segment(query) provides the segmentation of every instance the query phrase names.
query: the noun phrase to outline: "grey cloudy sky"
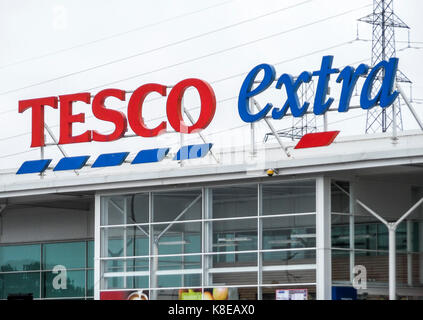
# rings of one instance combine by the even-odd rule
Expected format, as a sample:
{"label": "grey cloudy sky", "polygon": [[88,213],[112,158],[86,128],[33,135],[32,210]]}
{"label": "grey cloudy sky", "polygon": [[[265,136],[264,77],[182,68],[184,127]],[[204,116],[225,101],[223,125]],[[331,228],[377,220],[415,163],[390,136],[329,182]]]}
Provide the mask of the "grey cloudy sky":
{"label": "grey cloudy sky", "polygon": [[[322,55],[335,55],[334,64],[339,67],[360,62],[370,63],[371,41],[355,41],[357,29],[362,40],[371,40],[371,25],[357,23],[357,19],[371,13],[373,0],[265,0],[261,1],[243,0],[161,0],[155,1],[133,0],[55,0],[0,0],[0,135],[0,169],[17,168],[23,160],[40,158],[39,151],[30,147],[30,113],[18,114],[18,100],[89,91],[94,94],[102,89],[113,88],[132,90],[146,83],[174,84],[188,77],[202,78],[212,84],[218,101],[215,119],[203,133],[218,146],[249,144],[248,125],[242,122],[237,113],[236,98],[245,75],[256,65],[262,63],[274,64],[278,74],[289,73],[295,75],[305,70],[313,71],[319,68]],[[418,113],[423,117],[423,35],[423,2],[419,0],[395,0],[395,11],[411,28],[411,48],[407,49],[407,30],[396,30],[397,46],[400,68],[413,82],[413,95]],[[103,152],[132,151],[157,146],[178,146],[179,136],[169,133],[156,138],[131,138],[109,143],[94,143],[63,146],[72,155],[95,155]],[[329,113],[329,129],[340,129],[344,135],[364,133],[365,111],[354,110],[346,114]],[[75,135],[91,128],[105,133],[113,129],[112,125],[93,119],[89,105],[75,104],[74,113],[86,112],[86,123],[73,125]],[[150,96],[144,108],[144,116],[151,127],[165,119],[165,100]],[[46,113],[46,122],[58,136],[59,111],[49,109]],[[284,101],[278,91],[271,90],[258,99],[261,103],[272,102],[276,105]],[[187,109],[197,116],[199,99],[194,92],[189,92],[185,100]],[[418,128],[404,107],[403,114],[405,130]],[[258,126],[257,141],[262,144],[264,134],[269,131],[262,121]],[[46,156],[55,159],[61,158],[56,147],[47,147]],[[292,119],[273,121],[277,129],[290,127]],[[125,111],[126,103],[109,100],[108,106]],[[200,143],[198,136],[192,135],[184,137],[186,142]],[[332,76],[332,96],[338,99],[338,88]]]}

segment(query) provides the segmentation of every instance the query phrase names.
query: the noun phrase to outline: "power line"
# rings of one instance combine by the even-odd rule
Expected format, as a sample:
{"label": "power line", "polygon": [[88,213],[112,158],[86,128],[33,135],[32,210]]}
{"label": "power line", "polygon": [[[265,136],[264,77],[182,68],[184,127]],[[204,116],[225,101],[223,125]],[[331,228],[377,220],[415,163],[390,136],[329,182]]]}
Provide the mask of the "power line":
{"label": "power line", "polygon": [[175,16],[155,22],[122,32],[117,33],[101,38],[87,42],[78,44],[74,46],[69,47],[58,50],[41,55],[32,57],[11,63],[1,66],[0,65],[0,69],[3,69],[12,66],[32,61],[59,54],[68,51],[83,47],[115,38],[128,34],[153,27],[162,24],[175,20],[190,16],[199,13],[218,7],[223,6],[237,0],[229,0],[217,4],[200,9]]}
{"label": "power line", "polygon": [[[291,62],[310,56],[327,51],[328,50],[332,50],[354,42],[355,40],[347,41],[340,43],[321,49],[310,52],[302,55],[287,59],[279,61],[273,64],[276,66]],[[249,72],[243,72],[235,74],[229,76],[212,81],[210,84],[214,84],[222,82],[246,75]],[[27,135],[31,133],[31,131],[3,138],[0,138],[0,142],[5,140],[12,139]],[[164,98],[160,96],[156,98],[151,98],[145,102],[153,102]],[[158,120],[163,118],[166,116],[162,116],[159,118],[150,119],[149,121]],[[360,63],[365,61],[369,59],[364,59],[366,60],[362,60],[352,63],[353,64]],[[50,128],[54,128],[59,126],[59,123],[54,125],[50,126]],[[92,118],[93,116],[86,116],[86,120]],[[16,110],[6,111],[0,114],[0,115],[4,113],[10,112]],[[196,109],[191,109],[188,111],[195,110]],[[117,109],[120,110],[125,107]],[[87,89],[83,91],[88,91]]]}
{"label": "power line", "polygon": [[88,90],[98,89],[103,87],[133,79],[143,76],[147,75],[185,64],[196,61],[236,49],[237,49],[259,42],[271,39],[272,38],[308,27],[348,14],[352,12],[360,10],[367,7],[372,5],[367,5],[357,8],[353,9],[331,16],[321,19],[317,20],[313,22],[302,25],[286,30],[279,32],[247,42],[241,44],[217,51],[201,56],[183,61],[170,65],[136,75],[111,82],[87,89]]}
{"label": "power line", "polygon": [[307,0],[298,4],[287,7],[282,8],[271,12],[248,19],[223,27],[222,27],[203,33],[177,41],[158,47],[144,51],[128,56],[114,60],[101,64],[84,69],[73,72],[57,77],[49,79],[42,81],[18,88],[5,91],[0,93],[0,95],[3,95],[26,89],[56,81],[79,74],[84,73],[107,66],[128,60],[144,55],[148,54],[168,48],[177,45],[207,36],[214,33],[223,31],[231,28],[263,18],[272,15],[303,5],[310,2],[315,0]]}
{"label": "power line", "polygon": [[[241,125],[229,128],[222,130],[216,131],[208,134],[204,133],[203,133],[205,137],[209,137],[218,134],[223,133],[229,131],[233,131],[238,129],[245,128],[249,127],[249,124],[243,124]],[[362,117],[366,116],[366,114],[362,114],[360,115],[354,116],[344,119],[331,122],[328,123],[328,125],[331,125],[339,123],[353,119]],[[194,141],[198,140],[198,138],[193,138],[185,141],[186,143],[190,143]],[[323,125],[318,125],[318,127],[323,127]]]}
{"label": "power line", "polygon": [[[288,61],[292,61],[296,59],[300,59],[307,56],[314,54],[310,53],[304,55],[278,62],[273,65],[279,65],[284,63]],[[31,152],[38,150],[36,149],[29,150],[9,155],[1,156],[0,155],[0,159]],[[330,49],[331,48],[339,47],[346,44],[352,43],[355,41],[349,41],[320,50],[314,51],[314,53]],[[227,80],[231,78],[234,78],[240,75],[244,75],[246,73],[241,73],[243,74],[238,74],[211,82],[214,83]],[[217,101],[217,103],[221,103],[236,99],[239,96],[233,96],[228,98],[222,99]],[[27,133],[20,134],[16,136],[0,139],[2,141],[9,139],[26,135],[32,132],[25,132]],[[230,131],[245,126],[244,124],[234,128],[230,128],[222,130],[219,132]],[[368,59],[361,59],[363,60],[355,61],[347,65],[353,65],[367,61]],[[162,116],[154,118],[148,120],[153,121],[162,119],[166,116]],[[345,121],[349,119],[355,118],[357,117],[352,117],[339,121],[330,123],[328,124],[333,124],[339,122]],[[191,111],[201,108],[198,106],[187,110]],[[57,127],[59,125],[54,125],[49,128]],[[151,100],[158,100],[156,98]],[[193,141],[192,139],[187,141]],[[363,116],[365,115],[360,115]]]}
{"label": "power line", "polygon": [[408,49],[414,49],[418,50],[423,49],[423,47],[409,46],[402,48],[396,51],[400,52],[404,51]]}
{"label": "power line", "polygon": [[[397,43],[402,43],[419,44],[423,44],[423,41],[413,41],[399,40],[394,41]],[[366,39],[358,38],[355,40],[359,41],[368,42],[372,42],[372,40],[370,39]]]}
{"label": "power line", "polygon": [[[367,5],[365,6],[353,9],[309,23],[305,24],[286,30],[270,35],[254,40],[250,41],[228,48],[217,51],[201,56],[190,59],[174,64],[170,65],[146,72],[122,79],[111,82],[87,89],[83,91],[88,91],[104,87],[110,85],[129,80],[164,70],[206,58],[212,56],[243,47],[281,35],[324,22],[350,13],[367,7],[371,5]],[[1,93],[0,92],[0,96],[11,92],[20,90],[28,88],[29,86],[20,88]],[[0,112],[0,115],[11,112],[15,111],[15,108],[7,110]],[[43,83],[48,82],[55,81],[51,79],[51,80],[42,81]],[[35,86],[39,84],[35,84],[30,86]],[[77,72],[72,73],[76,74]],[[268,15],[272,13],[266,14]],[[307,0],[310,1],[314,0]]]}
{"label": "power line", "polygon": [[5,158],[6,158],[18,155],[25,154],[31,152],[38,151],[38,149],[29,149],[31,150],[21,151],[23,152],[18,152],[13,154],[9,154],[4,156],[1,156],[0,159]]}

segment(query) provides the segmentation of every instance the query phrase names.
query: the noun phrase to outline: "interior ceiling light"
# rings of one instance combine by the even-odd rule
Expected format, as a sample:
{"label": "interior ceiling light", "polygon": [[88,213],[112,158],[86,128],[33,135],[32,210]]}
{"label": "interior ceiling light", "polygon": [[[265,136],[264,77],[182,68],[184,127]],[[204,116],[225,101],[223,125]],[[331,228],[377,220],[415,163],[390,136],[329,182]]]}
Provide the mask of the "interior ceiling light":
{"label": "interior ceiling light", "polygon": [[161,241],[160,240],[159,245],[178,245],[189,244],[191,243],[185,240],[180,240],[182,241]]}
{"label": "interior ceiling light", "polygon": [[291,237],[291,239],[302,238],[315,238],[316,236],[316,234],[292,234]]}
{"label": "interior ceiling light", "polygon": [[219,237],[218,242],[237,242],[250,241],[253,239],[246,237],[237,237],[233,238],[220,238]]}

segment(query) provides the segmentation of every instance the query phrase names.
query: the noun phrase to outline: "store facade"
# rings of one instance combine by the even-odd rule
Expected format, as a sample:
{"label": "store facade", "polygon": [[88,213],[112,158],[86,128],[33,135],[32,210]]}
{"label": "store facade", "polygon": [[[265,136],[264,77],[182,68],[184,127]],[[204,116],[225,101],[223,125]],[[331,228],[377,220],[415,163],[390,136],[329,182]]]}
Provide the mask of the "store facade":
{"label": "store facade", "polygon": [[[78,299],[109,299],[126,298],[135,292],[147,299],[194,299],[219,297],[233,299],[276,299],[278,293],[296,289],[310,299],[331,299],[333,287],[354,287],[354,278],[364,274],[356,266],[364,266],[366,274],[366,287],[356,290],[361,298],[383,299],[388,297],[389,269],[389,244],[387,227],[358,204],[358,199],[390,221],[395,221],[423,196],[422,170],[418,163],[423,162],[420,132],[400,135],[398,146],[393,150],[391,138],[383,135],[368,139],[339,139],[331,146],[310,151],[296,151],[295,160],[285,160],[277,145],[270,145],[261,151],[269,155],[268,161],[252,162],[249,150],[245,150],[240,164],[225,164],[223,160],[234,152],[218,154],[223,163],[213,164],[214,159],[210,154],[200,159],[164,163],[160,165],[147,165],[148,170],[140,172],[138,167],[125,164],[118,168],[81,170],[79,176],[37,178],[29,175],[25,183],[7,184],[2,192],[0,271],[2,299],[11,294],[32,293],[35,299],[73,298]],[[396,284],[398,297],[415,299],[422,298],[423,270],[422,251],[423,245],[423,209],[417,208],[414,213],[400,224],[396,232]],[[356,144],[373,151],[344,153]],[[268,177],[267,168],[277,169],[277,174]]]}
{"label": "store facade", "polygon": [[[72,102],[91,103],[91,94],[82,93],[19,101],[19,112],[32,109],[32,147],[41,148],[41,159],[25,161],[18,170],[0,172],[0,300],[15,294],[29,294],[36,299],[186,299],[246,300],[278,299],[387,298],[421,299],[423,295],[423,135],[421,131],[397,132],[351,137],[338,137],[339,131],[325,131],[305,135],[298,141],[282,141],[270,122],[286,116],[289,108],[293,117],[303,117],[311,103],[298,104],[297,89],[316,75],[319,79],[312,113],[326,118],[326,112],[347,112],[358,78],[366,74],[358,108],[389,107],[400,94],[394,88],[398,59],[386,60],[371,68],[363,64],[356,70],[348,66],[342,71],[343,81],[338,109],[329,108],[335,99],[326,100],[330,75],[341,71],[332,67],[333,57],[325,56],[319,71],[304,72],[294,81],[292,76],[283,73],[275,85],[277,90],[286,87],[286,104],[280,110],[269,103],[263,109],[254,97],[276,83],[274,66],[263,64],[252,69],[242,84],[238,101],[239,116],[250,130],[251,143],[242,147],[220,148],[207,140],[200,132],[212,122],[216,109],[216,101],[212,87],[200,79],[185,79],[173,86],[146,84],[133,91],[106,89],[96,94],[92,104],[93,114],[115,124],[115,130],[107,136],[91,129],[76,137],[72,133],[72,124],[80,122],[72,113]],[[67,156],[61,145],[70,143],[107,142],[124,138],[129,125],[134,133],[125,137],[153,138],[166,132],[167,124],[180,136],[180,145],[174,146],[101,154],[92,162],[89,155]],[[148,128],[142,117],[143,100],[152,92],[166,96],[166,120],[154,128]],[[183,92],[192,87],[198,91],[201,102],[197,122],[183,106]],[[44,122],[44,107],[58,108],[60,103],[60,137],[59,141]],[[264,120],[277,143],[256,144],[254,122]],[[45,138],[43,134],[45,128],[64,157],[60,159],[44,159]],[[125,102],[125,94],[131,94],[126,114],[104,107],[105,99],[112,96]],[[373,99],[370,93],[380,71],[385,74],[378,93]],[[186,145],[183,138],[188,134],[196,135],[200,144]],[[354,296],[340,296],[340,291],[353,288]],[[256,80],[258,73],[264,73],[263,79]]]}
{"label": "store facade", "polygon": [[101,250],[100,267],[103,271],[103,278],[100,283],[103,289],[148,288],[150,297],[157,299],[167,299],[178,298],[179,289],[203,290],[213,288],[231,288],[233,297],[258,299],[263,293],[263,284],[268,289],[272,287],[291,286],[307,287],[309,291],[315,293],[316,272],[316,213],[315,179],[265,184],[260,183],[228,184],[187,189],[179,189],[135,194],[102,196],[100,236]]}

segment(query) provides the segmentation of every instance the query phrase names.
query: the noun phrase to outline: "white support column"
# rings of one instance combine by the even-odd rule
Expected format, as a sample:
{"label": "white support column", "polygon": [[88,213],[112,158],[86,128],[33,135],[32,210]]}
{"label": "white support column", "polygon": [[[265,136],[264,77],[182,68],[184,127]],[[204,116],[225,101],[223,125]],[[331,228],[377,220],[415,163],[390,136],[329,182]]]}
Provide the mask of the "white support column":
{"label": "white support column", "polygon": [[205,228],[206,228],[205,221],[206,204],[207,206],[206,199],[206,188],[202,187],[202,204],[201,217],[202,221],[201,222],[201,254],[202,252],[201,259],[201,270],[202,268],[201,277],[201,290],[202,288],[201,294],[203,300],[204,295],[205,275],[205,254],[204,256],[206,245],[205,239],[206,235]]}
{"label": "white support column", "polygon": [[397,123],[397,116],[396,105],[394,102],[391,107],[392,109],[392,115],[393,119],[392,128],[392,142],[393,144],[397,144],[398,142]]}
{"label": "white support column", "polygon": [[316,263],[317,267],[316,272],[316,290],[317,294],[316,296],[317,300],[332,300],[331,291],[332,282],[331,261],[331,180],[327,177],[322,176],[317,178],[316,183]]}
{"label": "white support column", "polygon": [[356,202],[368,212],[379,220],[387,227],[389,234],[389,296],[390,300],[396,300],[396,241],[395,236],[397,227],[420,206],[423,202],[423,198],[418,201],[406,212],[395,222],[388,222],[373,210],[357,199]]}
{"label": "white support column", "polygon": [[[123,256],[126,257],[128,256],[127,251],[127,243],[128,239],[127,228],[126,226],[123,231]],[[123,208],[124,224],[126,224],[128,223],[127,200],[128,199],[124,198]],[[123,278],[124,283],[123,287],[126,288],[127,288],[127,278],[126,274],[128,270],[127,269],[127,259],[125,259],[123,263],[124,263],[124,272],[125,276]]]}
{"label": "white support column", "polygon": [[[150,289],[157,287],[157,280],[158,258],[158,246],[155,240],[154,228],[152,224],[151,224],[154,220],[154,195],[151,191],[149,194],[149,234],[150,252],[149,265],[150,269],[149,275],[150,273],[149,285]],[[157,296],[158,290],[150,290],[150,300],[157,300]]]}
{"label": "white support column", "polygon": [[324,132],[328,131],[328,120],[327,115],[325,112],[323,115],[323,126]]}
{"label": "white support column", "polygon": [[258,206],[257,211],[258,209],[257,216],[258,214],[257,223],[258,231],[257,236],[258,242],[257,242],[259,253],[258,251],[257,260],[258,258],[257,265],[258,266],[257,281],[258,285],[257,290],[257,300],[262,300],[263,298],[262,292],[263,274],[263,256],[261,250],[263,250],[263,225],[261,217],[262,215],[263,210],[262,199],[263,199],[262,194],[262,184],[258,184]]}
{"label": "white support column", "polygon": [[[149,257],[148,259],[149,263],[149,267],[148,272],[149,270],[148,284],[148,288],[151,288],[151,277],[152,271],[151,273],[152,261],[152,257],[151,259],[152,251],[152,243],[151,241],[153,232],[154,232],[151,222],[153,221],[152,216],[153,205],[152,192],[148,192],[148,202],[149,200],[148,208],[149,206],[148,213],[148,235],[149,251]],[[149,292],[150,301],[151,299],[151,292]]]}
{"label": "white support column", "polygon": [[101,241],[100,219],[101,211],[101,200],[100,195],[96,194],[95,196],[94,219],[94,229],[95,227],[94,234],[94,299],[99,301],[100,297],[100,293],[101,271],[101,263],[100,259]]}
{"label": "white support column", "polygon": [[392,300],[396,300],[396,226],[393,222],[388,224],[389,240],[389,299]]}
{"label": "white support column", "polygon": [[355,198],[355,184],[354,182],[350,182],[350,186],[349,209],[350,213],[349,222],[349,237],[350,259],[350,269],[349,267],[350,275],[350,281],[352,285],[354,279],[355,253],[355,211],[356,213],[355,206],[356,205]]}
{"label": "white support column", "polygon": [[[203,287],[211,287],[213,279],[212,278],[212,274],[209,273],[209,269],[213,267],[212,266],[213,259],[208,253],[212,251],[213,236],[212,223],[211,221],[204,222],[204,232],[203,237],[204,241],[203,246],[203,279]],[[208,188],[205,188],[204,193],[204,219],[209,220],[207,219],[212,219],[213,215],[213,209],[212,202],[213,200],[212,189]]]}

